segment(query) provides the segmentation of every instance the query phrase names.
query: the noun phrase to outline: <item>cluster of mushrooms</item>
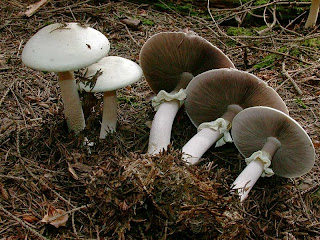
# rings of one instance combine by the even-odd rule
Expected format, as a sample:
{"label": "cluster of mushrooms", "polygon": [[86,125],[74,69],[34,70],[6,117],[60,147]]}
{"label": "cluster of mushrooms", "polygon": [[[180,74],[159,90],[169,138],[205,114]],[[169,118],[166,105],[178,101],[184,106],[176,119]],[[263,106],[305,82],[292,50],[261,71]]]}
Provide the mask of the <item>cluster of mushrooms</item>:
{"label": "cluster of mushrooms", "polygon": [[[173,121],[179,109],[183,104],[191,122],[198,128],[198,133],[187,142],[182,149],[182,159],[188,164],[193,165],[199,163],[203,154],[214,144],[218,147],[232,141],[245,158],[247,166],[237,178],[232,185],[242,201],[247,198],[248,194],[260,176],[270,176],[274,174],[289,178],[301,176],[311,169],[315,161],[315,149],[308,135],[296,121],[290,117],[287,107],[279,95],[263,81],[252,74],[237,70],[229,58],[219,49],[206,40],[192,32],[161,32],[149,38],[143,46],[140,53],[140,66],[129,60],[114,56],[107,56],[110,46],[108,39],[100,32],[92,28],[75,23],[55,24],[44,27],[27,42],[22,53],[22,62],[33,69],[58,73],[62,99],[64,103],[64,112],[69,129],[77,134],[86,127],[78,90],[90,92],[104,92],[103,111],[100,138],[104,138],[109,133],[115,131],[117,120],[116,90],[140,80],[143,74],[152,91],[157,94],[151,101],[156,112],[151,126],[148,149],[148,154],[155,155],[167,149],[170,142]],[[85,68],[85,81],[76,82],[72,71]]]}

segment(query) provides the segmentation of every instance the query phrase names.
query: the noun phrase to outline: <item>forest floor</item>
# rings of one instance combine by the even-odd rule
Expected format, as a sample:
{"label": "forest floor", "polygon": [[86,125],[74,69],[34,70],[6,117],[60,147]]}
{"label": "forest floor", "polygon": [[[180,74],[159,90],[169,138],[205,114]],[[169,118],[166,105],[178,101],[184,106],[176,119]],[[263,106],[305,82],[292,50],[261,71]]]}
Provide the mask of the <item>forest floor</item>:
{"label": "forest floor", "polygon": [[[311,3],[295,1],[245,1],[228,8],[222,3],[218,6],[202,1],[125,1],[66,0],[50,1],[30,17],[25,15],[28,6],[36,1],[3,0],[0,7],[0,201],[0,239],[223,239],[320,239],[320,121],[320,33],[317,28],[303,29]],[[197,132],[183,109],[178,112],[172,131],[172,146],[168,151],[156,156],[146,155],[150,126],[154,113],[149,99],[152,93],[144,78],[138,82],[118,91],[118,131],[103,140],[99,139],[102,95],[96,94],[96,103],[92,109],[86,110],[87,128],[78,136],[68,132],[56,74],[36,71],[24,66],[21,61],[21,53],[26,42],[40,29],[49,24],[75,21],[88,24],[106,35],[111,44],[109,55],[121,56],[139,63],[139,52],[147,39],[157,33],[190,29],[222,50],[233,62],[236,68],[253,73],[275,89],[287,105],[291,116],[306,130],[313,142],[316,150],[316,163],[309,173],[299,178],[287,179],[275,176],[259,179],[247,200],[242,205],[229,188],[245,164],[242,157],[232,143],[219,148],[212,147],[203,157],[203,161],[198,166],[187,166],[180,159],[182,146]],[[90,147],[83,145],[84,135],[95,145]],[[49,212],[51,223],[43,220]],[[59,220],[58,227],[52,225]]]}

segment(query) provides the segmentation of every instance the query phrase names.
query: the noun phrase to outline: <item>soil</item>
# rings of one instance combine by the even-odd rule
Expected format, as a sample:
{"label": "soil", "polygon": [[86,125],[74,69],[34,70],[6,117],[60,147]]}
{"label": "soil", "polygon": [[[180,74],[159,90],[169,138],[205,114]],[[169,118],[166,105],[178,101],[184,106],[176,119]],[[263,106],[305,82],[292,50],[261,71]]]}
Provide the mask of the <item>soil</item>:
{"label": "soil", "polygon": [[[28,18],[24,12],[36,1],[3,0],[0,7],[0,225],[0,239],[230,239],[320,239],[320,170],[319,166],[320,140],[320,71],[320,36],[318,28],[303,29],[310,3],[295,1],[279,1],[255,4],[251,1],[226,7],[221,0],[219,5],[207,5],[207,1],[119,1],[73,0],[50,1]],[[26,67],[21,60],[21,53],[27,40],[45,25],[56,23],[78,22],[87,24],[105,34],[111,43],[109,55],[122,56],[139,64],[139,53],[146,40],[153,35],[160,32],[191,30],[221,49],[233,62],[236,68],[253,73],[275,89],[287,105],[290,114],[308,133],[316,149],[316,163],[310,172],[300,178],[288,179],[279,177],[261,178],[252,190],[248,199],[241,204],[229,187],[246,164],[234,145],[230,143],[218,148],[213,147],[204,155],[201,163],[195,166],[188,166],[181,161],[181,147],[197,132],[182,107],[174,122],[172,133],[172,144],[167,152],[152,156],[146,154],[151,121],[154,115],[150,100],[153,93],[144,79],[117,92],[118,110],[118,130],[103,140],[99,138],[102,104],[102,94],[96,94],[89,97],[83,92],[80,97],[91,105],[84,105],[87,126],[79,136],[69,132],[63,113],[63,106],[56,74],[37,71]],[[85,137],[95,145],[89,146],[83,144]],[[80,71],[75,73],[78,79],[81,75]]]}

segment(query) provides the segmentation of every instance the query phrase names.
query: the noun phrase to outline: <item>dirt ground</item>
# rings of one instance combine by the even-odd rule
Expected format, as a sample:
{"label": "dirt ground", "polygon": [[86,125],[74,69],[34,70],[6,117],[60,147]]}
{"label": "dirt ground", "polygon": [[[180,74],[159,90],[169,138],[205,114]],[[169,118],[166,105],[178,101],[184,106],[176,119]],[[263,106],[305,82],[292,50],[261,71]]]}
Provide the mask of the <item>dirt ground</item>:
{"label": "dirt ground", "polygon": [[[308,2],[290,1],[247,1],[227,7],[220,0],[218,5],[204,1],[100,1],[93,0],[57,1],[52,0],[29,17],[24,14],[28,6],[36,1],[2,0],[0,7],[0,194],[0,239],[197,239],[320,239],[320,168],[319,164],[320,128],[320,71],[320,36],[318,28],[303,29],[310,5]],[[139,52],[146,40],[158,32],[192,30],[218,47],[232,60],[236,68],[253,73],[274,88],[286,103],[292,117],[306,130],[313,142],[316,150],[316,163],[309,173],[299,178],[287,179],[275,176],[259,179],[247,200],[242,205],[230,190],[230,186],[245,165],[243,159],[232,143],[219,148],[212,147],[204,156],[202,163],[196,166],[186,166],[180,159],[182,146],[197,132],[182,107],[173,124],[172,145],[169,151],[156,156],[146,156],[150,124],[154,115],[150,100],[152,93],[144,78],[139,82],[118,91],[118,130],[104,140],[99,139],[101,115],[102,95],[96,94],[93,108],[84,107],[87,125],[85,130],[78,136],[68,132],[56,74],[36,71],[24,66],[21,61],[21,53],[27,40],[40,29],[49,24],[75,21],[87,24],[105,34],[111,43],[110,55],[120,56],[139,63]],[[65,223],[56,227],[43,219],[48,213]],[[93,147],[82,146],[84,136],[94,143]],[[66,223],[60,213],[68,217]],[[139,20],[139,25],[135,24],[132,19]]]}

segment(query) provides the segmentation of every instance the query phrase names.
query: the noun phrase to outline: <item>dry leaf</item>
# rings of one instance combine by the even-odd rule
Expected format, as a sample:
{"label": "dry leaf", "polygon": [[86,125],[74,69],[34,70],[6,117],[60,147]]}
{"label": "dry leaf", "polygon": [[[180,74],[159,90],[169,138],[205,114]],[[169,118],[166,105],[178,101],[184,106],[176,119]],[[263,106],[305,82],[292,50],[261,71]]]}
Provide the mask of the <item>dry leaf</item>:
{"label": "dry leaf", "polygon": [[61,209],[57,209],[52,206],[49,206],[48,211],[48,212],[43,218],[41,221],[41,222],[46,223],[48,223],[58,228],[61,226],[65,226],[68,219],[68,215],[65,211]]}
{"label": "dry leaf", "polygon": [[121,22],[126,25],[130,28],[134,29],[138,29],[138,27],[141,22],[139,19],[135,19],[130,17],[128,17],[120,19],[120,23]]}
{"label": "dry leaf", "polygon": [[74,179],[77,180],[79,179],[78,175],[76,173],[71,164],[70,165],[68,161],[68,170],[71,174]]}
{"label": "dry leaf", "polygon": [[76,164],[71,164],[71,166],[79,171],[84,172],[90,172],[92,171],[92,167],[88,165],[78,162],[74,163]]}
{"label": "dry leaf", "polygon": [[23,214],[23,220],[29,223],[35,222],[40,220],[36,217],[32,215],[25,214],[24,216]]}
{"label": "dry leaf", "polygon": [[315,140],[312,140],[313,143],[315,148],[320,148],[320,141],[313,139]]}

